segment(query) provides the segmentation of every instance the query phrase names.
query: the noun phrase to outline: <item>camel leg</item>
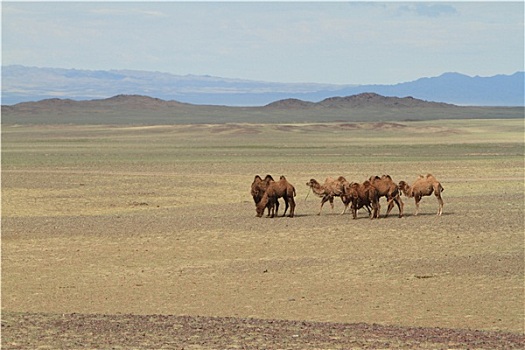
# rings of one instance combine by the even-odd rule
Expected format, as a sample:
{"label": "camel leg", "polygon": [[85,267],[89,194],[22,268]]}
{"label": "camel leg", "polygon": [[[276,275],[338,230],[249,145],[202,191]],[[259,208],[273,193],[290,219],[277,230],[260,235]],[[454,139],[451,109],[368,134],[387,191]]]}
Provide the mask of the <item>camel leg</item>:
{"label": "camel leg", "polygon": [[435,192],[436,193],[436,197],[438,201],[439,205],[438,211],[437,214],[439,216],[443,215],[442,214],[443,206],[444,204],[440,194],[441,193]]}
{"label": "camel leg", "polygon": [[319,212],[318,215],[321,215],[321,213],[323,206],[329,199],[329,197],[328,196],[324,196],[322,199]]}
{"label": "camel leg", "polygon": [[[272,219],[274,214],[276,216],[279,211],[279,202],[280,201],[276,200],[274,205],[271,206],[273,212],[274,210],[273,216],[272,214]],[[268,216],[270,216],[270,208],[268,208]]]}
{"label": "camel leg", "polygon": [[370,219],[374,219],[374,218],[378,217],[379,210],[378,205],[377,203],[373,203],[372,206],[372,215],[370,215]]}
{"label": "camel leg", "polygon": [[388,199],[387,197],[387,203],[388,205],[386,215],[385,213],[385,218],[387,218],[394,206],[394,200],[396,199],[392,198]]}
{"label": "camel leg", "polygon": [[422,197],[420,196],[414,196],[415,200],[416,210],[414,215],[417,216],[419,212],[419,205]]}
{"label": "camel leg", "polygon": [[403,212],[404,204],[401,199],[400,197],[399,197],[395,199],[395,201],[397,205],[399,212],[399,218],[402,218],[404,213]]}
{"label": "camel leg", "polygon": [[340,215],[341,215],[345,214],[348,208],[348,206],[350,202],[345,202],[345,196],[342,196],[340,197],[343,204],[344,204],[344,208]]}
{"label": "camel leg", "polygon": [[372,207],[371,209],[370,205],[367,204],[364,206],[367,210],[370,217],[372,214]]}
{"label": "camel leg", "polygon": [[285,209],[283,215],[282,214],[283,218],[285,216],[288,209],[289,208],[288,197],[283,197],[285,205]]}
{"label": "camel leg", "polygon": [[293,197],[289,197],[288,199],[290,203],[290,212],[289,217],[292,218],[294,217],[295,209],[295,202]]}
{"label": "camel leg", "polygon": [[332,197],[330,197],[329,200],[331,206],[332,212],[334,209],[334,198]]}

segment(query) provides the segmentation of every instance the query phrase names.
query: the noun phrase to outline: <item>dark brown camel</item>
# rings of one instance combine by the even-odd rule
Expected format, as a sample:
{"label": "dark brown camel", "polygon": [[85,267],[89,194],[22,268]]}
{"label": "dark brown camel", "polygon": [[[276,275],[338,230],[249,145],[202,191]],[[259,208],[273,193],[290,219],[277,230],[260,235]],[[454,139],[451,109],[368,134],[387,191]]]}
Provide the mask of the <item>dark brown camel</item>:
{"label": "dark brown camel", "polygon": [[372,212],[370,215],[370,219],[379,218],[379,212],[380,208],[379,199],[379,195],[378,191],[369,181],[365,181],[363,184],[353,183],[348,184],[344,186],[344,195],[348,201],[352,203],[351,210],[352,208],[353,219],[357,219],[357,210],[363,207],[372,206]]}
{"label": "dark brown camel", "polygon": [[259,202],[256,207],[257,216],[260,217],[263,215],[265,208],[267,208],[271,211],[270,217],[274,217],[277,216],[277,210],[275,209],[278,198],[283,198],[285,202],[286,206],[283,216],[285,216],[289,205],[290,211],[289,217],[294,217],[295,207],[295,202],[294,198],[296,194],[294,186],[288,182],[284,176],[281,176],[279,181],[275,182],[271,182],[268,186],[263,196]]}
{"label": "dark brown camel", "polygon": [[387,199],[387,205],[388,203],[387,211],[385,215],[385,219],[389,215],[395,203],[397,205],[399,212],[399,218],[403,217],[403,210],[404,204],[400,197],[400,192],[398,187],[389,175],[382,175],[381,177],[377,176],[372,176],[369,180],[372,185],[377,189],[379,194],[379,198],[384,197]]}

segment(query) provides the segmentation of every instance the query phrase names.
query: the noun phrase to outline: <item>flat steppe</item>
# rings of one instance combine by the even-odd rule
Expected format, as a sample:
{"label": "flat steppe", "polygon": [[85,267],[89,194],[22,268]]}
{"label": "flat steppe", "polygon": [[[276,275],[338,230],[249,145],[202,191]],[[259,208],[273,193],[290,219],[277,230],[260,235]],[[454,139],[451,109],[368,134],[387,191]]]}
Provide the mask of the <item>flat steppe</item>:
{"label": "flat steppe", "polygon": [[[319,349],[348,348],[429,348],[511,349],[524,347],[524,126],[523,119],[376,123],[216,124],[154,126],[110,125],[2,125],[2,349],[75,348],[212,348]],[[382,198],[381,219],[370,221],[362,210],[354,221],[350,214],[340,215],[343,206],[337,198],[333,212],[327,204],[318,217],[320,199],[308,192],[305,182],[343,175],[350,181],[362,182],[372,175],[390,174],[394,180],[412,182],[420,174],[432,173],[443,185],[444,212],[439,218],[435,196],[423,198],[420,216],[414,216],[414,200],[404,197],[405,218],[397,218],[397,208],[385,219],[386,202]],[[296,188],[296,218],[257,218],[249,189],[255,175],[285,175]]]}

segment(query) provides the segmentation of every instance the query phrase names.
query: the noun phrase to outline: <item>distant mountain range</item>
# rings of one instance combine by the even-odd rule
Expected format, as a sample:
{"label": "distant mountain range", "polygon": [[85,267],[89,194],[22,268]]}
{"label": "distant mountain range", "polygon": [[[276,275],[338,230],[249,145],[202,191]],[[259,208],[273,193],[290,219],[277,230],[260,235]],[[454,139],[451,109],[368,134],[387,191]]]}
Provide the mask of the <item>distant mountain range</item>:
{"label": "distant mountain range", "polygon": [[188,104],[170,100],[170,101],[139,95],[118,95],[107,99],[77,100],[55,98],[2,106],[2,125],[25,124],[65,124],[100,125],[107,124],[114,125],[121,124],[144,125],[249,123],[293,123],[316,122],[373,122],[444,119],[471,119],[524,118],[524,107],[472,107],[425,101],[411,97],[387,97],[372,93],[364,93],[356,95],[341,97],[331,97],[315,103],[291,98],[273,102],[264,106],[250,107]]}
{"label": "distant mountain range", "polygon": [[524,72],[517,72],[511,75],[498,75],[490,77],[471,77],[457,73],[446,73],[438,77],[422,78],[414,81],[390,85],[338,85],[307,83],[277,83],[204,76],[187,75],[183,76],[157,72],[122,70],[97,71],[53,68],[41,68],[16,65],[2,66],[2,105],[12,105],[18,103],[53,98],[81,100],[103,99],[118,95],[144,95],[168,101],[205,105],[242,106],[263,106],[279,100],[295,99],[306,103],[323,101],[328,98],[350,96],[365,93],[374,93],[385,96],[400,98],[410,96],[417,99],[467,106],[524,106]]}

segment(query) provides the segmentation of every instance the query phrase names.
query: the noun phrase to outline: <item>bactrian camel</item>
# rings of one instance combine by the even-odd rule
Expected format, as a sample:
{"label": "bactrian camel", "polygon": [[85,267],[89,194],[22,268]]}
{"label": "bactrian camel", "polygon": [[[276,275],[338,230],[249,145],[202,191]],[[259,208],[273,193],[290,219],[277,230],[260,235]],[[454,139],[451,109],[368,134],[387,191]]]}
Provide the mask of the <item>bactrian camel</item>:
{"label": "bactrian camel", "polygon": [[259,202],[256,207],[256,212],[258,217],[261,217],[264,213],[265,208],[267,208],[271,211],[270,217],[274,218],[277,214],[276,205],[278,198],[283,198],[286,204],[286,208],[283,214],[284,217],[289,205],[290,209],[289,217],[294,217],[295,207],[295,202],[294,198],[296,194],[294,186],[288,182],[284,176],[281,176],[279,181],[275,182],[270,182],[260,201]]}
{"label": "bactrian camel", "polygon": [[441,195],[444,189],[438,180],[431,174],[427,174],[426,176],[420,175],[410,187],[405,181],[399,181],[399,188],[403,193],[407,197],[415,199],[416,210],[414,215],[418,215],[419,211],[419,204],[423,196],[430,196],[433,192],[436,197],[439,205],[437,213],[438,217],[442,215],[443,206],[444,204]]}
{"label": "bactrian camel", "polygon": [[385,219],[389,215],[395,203],[397,205],[399,212],[399,218],[403,217],[403,210],[404,204],[400,197],[400,192],[398,187],[389,175],[382,175],[381,177],[377,176],[372,176],[369,180],[372,185],[377,189],[379,194],[379,198],[384,197],[387,199],[387,205],[388,203],[387,211],[385,215]]}
{"label": "bactrian camel", "polygon": [[352,208],[353,219],[357,219],[357,210],[363,207],[372,207],[372,212],[370,215],[370,219],[379,218],[379,212],[380,208],[379,199],[379,192],[369,181],[365,181],[363,184],[353,183],[345,184],[344,189],[344,195],[348,201],[352,203],[351,210]]}
{"label": "bactrian camel", "polygon": [[[333,211],[334,207],[334,197],[341,197],[344,204],[343,193],[343,185],[346,180],[343,176],[338,177],[340,178],[335,179],[331,177],[326,178],[324,183],[322,186],[319,182],[312,178],[306,184],[306,186],[310,187],[314,194],[322,198],[318,215],[320,215],[322,210],[323,205],[328,201],[330,204]],[[346,210],[346,204],[345,207]]]}
{"label": "bactrian camel", "polygon": [[[255,176],[254,180],[251,185],[251,194],[256,206],[262,198],[269,184],[275,181],[271,175],[267,174],[265,178],[263,179],[258,175]],[[275,204],[276,208],[276,211],[278,211],[279,204],[278,200]],[[270,216],[270,208],[268,208],[268,216]],[[288,206],[286,202],[286,209]]]}

